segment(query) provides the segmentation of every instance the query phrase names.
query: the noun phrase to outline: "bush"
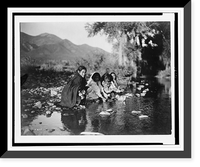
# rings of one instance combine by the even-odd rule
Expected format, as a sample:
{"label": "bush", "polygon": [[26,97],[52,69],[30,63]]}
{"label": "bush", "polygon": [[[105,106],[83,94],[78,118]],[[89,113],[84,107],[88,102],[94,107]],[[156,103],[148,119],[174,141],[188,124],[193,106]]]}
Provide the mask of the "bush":
{"label": "bush", "polygon": [[171,76],[171,67],[169,67],[164,70],[159,72],[157,76],[155,77],[160,78],[170,78]]}

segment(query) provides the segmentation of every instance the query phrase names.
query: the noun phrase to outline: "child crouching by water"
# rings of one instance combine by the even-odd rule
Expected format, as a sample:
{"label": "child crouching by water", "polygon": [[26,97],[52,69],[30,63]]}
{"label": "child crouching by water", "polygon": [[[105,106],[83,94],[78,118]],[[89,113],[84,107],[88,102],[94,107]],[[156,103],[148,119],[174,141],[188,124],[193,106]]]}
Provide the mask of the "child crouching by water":
{"label": "child crouching by water", "polygon": [[86,83],[85,75],[87,71],[86,67],[80,65],[75,73],[75,74],[66,85],[63,90],[61,94],[61,101],[59,105],[63,107],[73,108],[74,107],[81,105],[85,98],[86,87],[87,81]]}
{"label": "child crouching by water", "polygon": [[116,83],[113,82],[113,79],[111,75],[109,74],[107,74],[102,82],[103,89],[104,91],[108,96],[113,98],[113,97],[116,93],[120,93],[121,91],[116,84]]}
{"label": "child crouching by water", "polygon": [[103,101],[107,101],[106,100],[108,96],[103,90],[101,83],[101,77],[99,73],[98,72],[94,72],[96,73],[93,73],[88,81],[87,86],[88,86],[86,99],[91,100],[99,100],[99,99]]}

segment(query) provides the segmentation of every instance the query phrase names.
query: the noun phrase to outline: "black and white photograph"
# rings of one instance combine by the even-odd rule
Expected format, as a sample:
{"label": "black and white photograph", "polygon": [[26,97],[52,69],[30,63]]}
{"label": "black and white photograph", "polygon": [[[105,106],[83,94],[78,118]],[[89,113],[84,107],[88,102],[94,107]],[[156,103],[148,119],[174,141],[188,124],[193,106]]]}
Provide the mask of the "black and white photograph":
{"label": "black and white photograph", "polygon": [[8,106],[11,112],[8,112],[8,132],[9,148],[14,151],[114,151],[183,151],[184,136],[183,87],[183,31],[183,11],[177,8],[175,13],[167,9],[151,9],[147,10],[141,9],[129,10],[120,9],[99,9],[95,10],[83,9],[33,9],[28,11],[20,9],[13,12],[8,31],[8,37],[10,44],[8,49],[10,68],[8,81],[13,90],[7,93],[12,96],[12,103]]}
{"label": "black and white photograph", "polygon": [[90,23],[76,22],[67,22],[57,23],[53,22],[31,23],[20,23],[20,43],[21,111],[21,135],[126,135],[158,135],[164,134],[168,135],[172,133],[171,108],[171,59],[170,36],[170,22],[157,22],[94,22]]}

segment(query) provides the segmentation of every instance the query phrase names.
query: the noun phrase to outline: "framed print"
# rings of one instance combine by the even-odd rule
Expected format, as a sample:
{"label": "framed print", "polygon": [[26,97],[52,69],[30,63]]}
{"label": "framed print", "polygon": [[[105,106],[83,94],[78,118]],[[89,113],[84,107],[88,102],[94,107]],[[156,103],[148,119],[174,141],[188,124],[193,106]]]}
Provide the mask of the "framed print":
{"label": "framed print", "polygon": [[7,95],[6,131],[7,137],[4,145],[5,149],[1,155],[2,158],[191,158],[191,152],[191,68],[191,27],[191,1],[181,6],[144,7],[80,8],[7,8],[7,80],[8,84]]}

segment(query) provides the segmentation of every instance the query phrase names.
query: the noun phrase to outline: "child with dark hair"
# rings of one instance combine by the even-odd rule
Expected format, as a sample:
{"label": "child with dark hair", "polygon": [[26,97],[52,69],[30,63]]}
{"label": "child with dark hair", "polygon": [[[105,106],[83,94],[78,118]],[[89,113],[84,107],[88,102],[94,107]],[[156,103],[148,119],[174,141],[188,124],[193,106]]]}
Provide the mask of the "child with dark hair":
{"label": "child with dark hair", "polygon": [[107,95],[104,93],[101,83],[101,77],[99,73],[98,72],[94,72],[96,73],[93,73],[88,81],[87,85],[88,87],[87,92],[87,96],[86,98],[90,100],[96,100],[100,99],[104,101],[107,99]]}
{"label": "child with dark hair", "polygon": [[114,91],[115,92],[120,92],[116,86],[115,85],[113,81],[113,77],[109,74],[107,74],[102,82],[102,85],[105,93],[109,94]]}
{"label": "child with dark hair", "polygon": [[119,88],[116,81],[116,74],[115,77],[111,75],[115,73],[110,73],[112,74],[106,74],[103,81],[102,82],[103,89],[104,91],[108,96],[108,98],[112,100],[113,99],[115,99],[115,95],[118,93],[123,92],[119,89],[117,88]]}
{"label": "child with dark hair", "polygon": [[110,69],[108,68],[106,68],[106,72],[102,75],[101,80],[101,82],[103,82],[106,76],[110,74]]}
{"label": "child with dark hair", "polygon": [[118,88],[119,88],[119,86],[117,80],[117,75],[113,72],[110,73],[110,74],[112,77],[112,81],[115,87]]}
{"label": "child with dark hair", "polygon": [[86,83],[85,75],[87,71],[86,67],[80,65],[75,73],[75,74],[70,80],[64,88],[61,95],[61,100],[60,105],[62,106],[71,108],[77,106],[75,105],[80,105],[80,103],[84,100],[85,96],[86,88],[87,81]]}
{"label": "child with dark hair", "polygon": [[120,87],[117,80],[117,75],[113,72],[112,71],[110,75],[112,76],[112,81],[114,86],[116,87],[117,91],[115,91],[119,93],[124,91],[124,89],[120,88]]}

